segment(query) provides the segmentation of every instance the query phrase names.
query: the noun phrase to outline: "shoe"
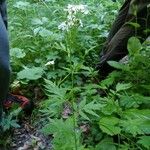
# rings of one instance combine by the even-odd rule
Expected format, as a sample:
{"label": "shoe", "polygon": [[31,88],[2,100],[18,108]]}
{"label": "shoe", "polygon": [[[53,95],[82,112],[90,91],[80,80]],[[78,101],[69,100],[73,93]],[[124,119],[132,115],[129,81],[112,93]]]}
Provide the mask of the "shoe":
{"label": "shoe", "polygon": [[27,98],[23,96],[20,95],[8,94],[6,100],[4,101],[4,105],[3,103],[5,109],[8,109],[12,107],[14,103],[15,104],[18,104],[27,114],[31,114],[33,109],[33,102],[32,102]]}

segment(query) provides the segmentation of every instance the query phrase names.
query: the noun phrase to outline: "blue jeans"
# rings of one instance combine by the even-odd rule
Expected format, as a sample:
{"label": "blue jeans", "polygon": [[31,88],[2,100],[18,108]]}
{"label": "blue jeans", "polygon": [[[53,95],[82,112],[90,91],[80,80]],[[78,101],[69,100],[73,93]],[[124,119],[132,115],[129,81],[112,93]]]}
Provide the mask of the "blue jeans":
{"label": "blue jeans", "polygon": [[6,10],[6,6],[5,1],[1,2],[0,3],[0,121],[1,119],[3,109],[3,105],[2,105],[4,100],[5,100],[8,90],[9,86],[10,72],[9,54],[9,43],[8,38],[7,31],[6,27],[7,29]]}

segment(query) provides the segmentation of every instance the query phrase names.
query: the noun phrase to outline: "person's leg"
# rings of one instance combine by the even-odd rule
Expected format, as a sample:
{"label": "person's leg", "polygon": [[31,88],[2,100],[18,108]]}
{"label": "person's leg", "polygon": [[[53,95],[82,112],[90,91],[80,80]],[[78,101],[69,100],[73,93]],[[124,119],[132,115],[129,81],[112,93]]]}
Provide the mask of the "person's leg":
{"label": "person's leg", "polygon": [[[98,68],[100,74],[105,77],[109,73],[114,70],[112,67],[107,64],[107,61],[111,60],[118,61],[128,54],[127,45],[128,39],[132,36],[138,36],[142,37],[141,39],[143,40],[147,38],[149,34],[144,34],[144,32],[143,31],[150,27],[150,24],[146,24],[150,22],[150,18],[148,9],[146,7],[139,11],[136,18],[133,14],[127,14],[125,21],[125,22],[118,31],[109,42],[105,45],[103,53],[101,53],[100,62],[97,67],[97,70]],[[136,29],[132,26],[127,23],[128,22],[138,22],[136,23],[140,24],[140,28]]]}
{"label": "person's leg", "polygon": [[7,7],[6,9],[7,5],[5,0],[1,0],[0,5],[0,12],[4,23],[6,28],[7,28]]}
{"label": "person's leg", "polygon": [[108,48],[108,46],[112,39],[121,27],[122,27],[126,20],[127,14],[129,9],[130,3],[131,0],[126,0],[120,9],[116,18],[111,28],[111,30],[110,30],[106,41],[101,52],[100,53],[99,58],[100,56],[100,63],[98,63],[96,67],[98,70],[101,66],[101,59],[103,59],[104,55],[105,55]]}
{"label": "person's leg", "polygon": [[3,102],[5,99],[8,91],[9,85],[10,72],[9,57],[9,45],[7,33],[6,27],[2,18],[1,13],[0,16],[0,121],[1,119],[3,106]]}
{"label": "person's leg", "polygon": [[127,42],[130,37],[134,35],[134,29],[131,27],[127,25],[125,25],[120,28],[120,29],[115,35],[112,39],[108,44],[106,47],[105,52],[105,54],[101,57],[100,62],[98,68],[99,66],[99,72],[101,76],[105,78],[108,74],[109,73],[114,70],[107,62],[107,61],[111,60],[118,61],[126,55],[127,55],[128,51],[127,50]]}
{"label": "person's leg", "polygon": [[111,42],[110,41],[113,37],[118,31],[125,22],[127,14],[129,9],[130,3],[131,0],[126,0],[123,5],[120,9],[116,18],[112,26],[110,31],[109,32],[108,39],[107,37],[107,42]]}

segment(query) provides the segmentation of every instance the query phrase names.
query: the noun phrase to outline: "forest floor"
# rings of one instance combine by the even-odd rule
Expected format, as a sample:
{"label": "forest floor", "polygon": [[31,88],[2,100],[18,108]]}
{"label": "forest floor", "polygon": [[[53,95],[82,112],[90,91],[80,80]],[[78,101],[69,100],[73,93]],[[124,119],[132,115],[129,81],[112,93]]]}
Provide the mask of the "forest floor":
{"label": "forest floor", "polygon": [[44,150],[50,150],[52,146],[50,141],[51,137],[43,135],[40,131],[40,126],[35,126],[31,125],[30,120],[25,118],[20,124],[20,128],[17,128],[13,130],[13,136],[10,148],[10,150]]}

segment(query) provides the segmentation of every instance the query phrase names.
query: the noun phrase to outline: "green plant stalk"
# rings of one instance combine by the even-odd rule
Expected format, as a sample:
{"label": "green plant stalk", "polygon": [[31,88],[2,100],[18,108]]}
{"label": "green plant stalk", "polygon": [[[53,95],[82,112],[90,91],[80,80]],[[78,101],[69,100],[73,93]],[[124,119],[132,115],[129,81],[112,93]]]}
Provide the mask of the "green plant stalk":
{"label": "green plant stalk", "polygon": [[[78,31],[74,28],[72,29],[67,33],[66,38],[67,49],[70,66],[71,67],[70,70],[72,71],[62,80],[64,81],[70,74],[71,76],[71,86],[73,90],[74,86],[74,75],[75,71],[73,66],[72,68],[71,65],[72,66],[71,58],[72,54],[73,56],[72,51],[75,50],[76,38],[76,33],[78,33],[74,31]],[[77,125],[77,121],[76,114],[74,111],[73,116],[74,132],[75,148],[75,150],[78,150],[78,143],[77,143],[78,141],[76,133]],[[71,104],[73,107],[74,97],[74,93],[71,93]]]}

